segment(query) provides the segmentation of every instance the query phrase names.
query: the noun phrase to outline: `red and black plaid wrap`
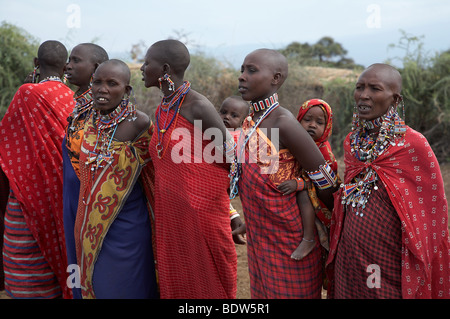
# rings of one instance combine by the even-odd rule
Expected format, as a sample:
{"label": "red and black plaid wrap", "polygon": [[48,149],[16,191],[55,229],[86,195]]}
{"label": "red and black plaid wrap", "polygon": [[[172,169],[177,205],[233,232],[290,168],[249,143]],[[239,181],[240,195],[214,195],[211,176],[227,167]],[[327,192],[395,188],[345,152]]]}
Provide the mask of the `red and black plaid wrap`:
{"label": "red and black plaid wrap", "polygon": [[[401,222],[401,281],[402,298],[450,298],[450,248],[448,228],[448,209],[440,167],[434,153],[425,137],[417,131],[407,127],[404,146],[391,146],[371,163],[358,161],[350,152],[350,133],[344,142],[345,178],[345,183],[351,182],[353,178],[367,167],[372,168],[377,174],[386,190],[390,200]],[[342,189],[335,193],[335,201],[333,218],[330,233],[330,251],[327,263],[331,279],[333,279],[333,265],[335,261],[336,252],[341,242],[345,211],[341,203]],[[370,202],[376,197],[369,197]]]}
{"label": "red and black plaid wrap", "polygon": [[[249,161],[248,148],[252,149],[255,144],[251,139],[246,149],[246,159],[242,166],[242,171],[239,183],[239,192],[243,207],[247,229],[247,247],[251,294],[252,298],[286,299],[291,298],[320,298],[322,283],[321,248],[316,234],[317,245],[310,254],[300,261],[296,261],[290,257],[292,253],[299,245],[303,237],[302,220],[295,193],[284,195],[278,191],[270,179],[270,175],[261,170],[262,166],[258,162],[253,160]],[[261,136],[258,129],[253,137]],[[274,149],[262,147],[263,150]],[[264,138],[258,141],[263,142]]]}

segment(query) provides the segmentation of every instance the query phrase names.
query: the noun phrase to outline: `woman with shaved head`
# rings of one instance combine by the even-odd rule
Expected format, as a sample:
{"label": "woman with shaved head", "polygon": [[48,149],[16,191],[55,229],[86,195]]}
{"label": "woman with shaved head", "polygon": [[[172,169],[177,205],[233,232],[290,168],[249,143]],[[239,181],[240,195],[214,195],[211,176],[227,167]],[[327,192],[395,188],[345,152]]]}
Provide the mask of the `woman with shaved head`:
{"label": "woman with shaved head", "polygon": [[[155,217],[158,277],[160,286],[161,298],[214,298],[218,299],[235,298],[237,286],[237,257],[230,226],[228,189],[229,183],[228,168],[220,151],[218,161],[210,161],[205,156],[206,147],[215,142],[219,150],[223,145],[225,135],[234,143],[233,137],[229,133],[215,108],[206,97],[192,89],[189,81],[184,80],[184,75],[190,61],[189,51],[184,44],[176,40],[164,40],[154,43],[148,50],[141,70],[146,87],[159,87],[164,96],[156,112],[155,129],[149,149],[155,169]],[[202,135],[207,129],[215,129],[218,137],[212,142]]]}
{"label": "woman with shaved head", "polygon": [[328,294],[332,298],[450,298],[450,288],[448,211],[439,164],[425,137],[405,124],[397,110],[405,107],[401,95],[402,81],[400,73],[389,64],[373,64],[360,75],[354,90],[355,107],[351,132],[344,141],[345,181],[336,195],[330,238],[330,250],[328,263],[331,285]]}
{"label": "woman with shaved head", "polygon": [[335,188],[337,177],[325,161],[314,141],[289,110],[281,106],[278,100],[278,91],[288,76],[288,66],[287,59],[279,51],[262,48],[249,53],[242,63],[239,80],[239,91],[243,99],[251,102],[251,112],[244,122],[240,142],[237,149],[241,169],[237,170],[239,195],[241,199],[247,228],[247,246],[251,296],[256,299],[265,298],[273,299],[290,298],[321,298],[321,291],[323,282],[321,260],[321,246],[316,232],[308,239],[313,241],[313,247],[307,256],[298,260],[291,258],[293,252],[306,235],[303,226],[302,215],[296,201],[296,192],[285,194],[277,186],[287,179],[293,179],[299,169],[299,165],[315,176],[310,179],[316,182],[320,179],[318,194],[327,204],[332,204],[332,192]]}
{"label": "woman with shaved head", "polygon": [[91,90],[93,99],[93,110],[83,129],[84,135],[81,147],[79,170],[80,174],[80,195],[74,233],[77,257],[81,278],[81,292],[83,298],[106,298],[110,299],[125,298],[141,299],[142,298],[158,298],[152,243],[152,233],[149,209],[151,198],[150,191],[141,186],[143,179],[148,179],[150,173],[148,163],[150,159],[148,149],[153,127],[148,116],[135,108],[129,98],[131,92],[129,68],[123,61],[112,59],[100,64],[93,75]]}
{"label": "woman with shaved head", "polygon": [[[78,175],[79,173],[79,160],[81,149],[81,143],[83,139],[83,131],[85,122],[89,119],[93,104],[91,88],[91,81],[93,73],[100,64],[109,58],[107,53],[101,46],[91,43],[81,43],[73,48],[68,61],[65,74],[69,83],[79,88],[74,93],[75,106],[67,119],[66,134],[63,141],[63,213],[68,263],[72,265],[77,264],[74,240],[74,226],[78,205],[80,183]],[[81,291],[75,284],[72,290],[74,299],[81,299]]]}
{"label": "woman with shaved head", "polygon": [[74,106],[73,93],[61,80],[68,54],[64,45],[58,41],[49,40],[41,44],[35,62],[37,72],[34,77],[35,83],[26,83],[18,89],[0,125],[1,136],[0,143],[0,165],[8,179],[10,190],[5,219],[3,261],[5,272],[5,289],[12,298],[47,298],[70,297],[71,293],[66,284],[67,268],[66,251],[62,218],[63,208],[62,195],[63,191],[62,162],[61,147],[67,118]]}

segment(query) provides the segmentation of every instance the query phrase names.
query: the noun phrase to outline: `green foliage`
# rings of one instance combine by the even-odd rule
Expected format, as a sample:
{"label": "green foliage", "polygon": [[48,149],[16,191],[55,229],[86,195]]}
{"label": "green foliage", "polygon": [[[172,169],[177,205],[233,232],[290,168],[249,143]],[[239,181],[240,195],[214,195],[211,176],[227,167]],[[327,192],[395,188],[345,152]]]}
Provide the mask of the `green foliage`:
{"label": "green foliage", "polygon": [[23,82],[28,73],[32,71],[34,66],[33,62],[33,58],[37,56],[37,51],[39,44],[35,38],[22,29],[2,21],[0,28],[0,56],[0,118],[2,118],[8,107],[17,89]]}
{"label": "green foliage", "polygon": [[208,98],[216,108],[219,108],[225,98],[229,96],[238,94],[238,78],[240,74],[239,71],[218,61],[214,58],[208,57],[202,54],[191,55],[191,63],[186,72],[185,76],[191,83],[193,89],[208,97]]}
{"label": "green foliage", "polygon": [[399,69],[402,75],[403,83],[402,94],[404,98],[406,113],[406,123],[410,126],[424,135],[427,139],[436,155],[441,162],[446,162],[450,161],[450,140],[442,137],[449,136],[450,130],[450,50],[445,52],[438,53],[433,56],[425,52],[421,37],[411,36],[401,30],[402,35],[397,45],[391,45],[391,47],[399,48],[404,50],[405,54],[400,60],[404,66]]}
{"label": "green foliage", "polygon": [[332,107],[333,113],[333,126],[332,135],[330,142],[333,152],[337,158],[343,156],[343,142],[346,136],[351,130],[351,124],[355,104],[353,94],[355,85],[354,81],[350,81],[341,78],[337,78],[325,84],[324,94],[322,98]]}

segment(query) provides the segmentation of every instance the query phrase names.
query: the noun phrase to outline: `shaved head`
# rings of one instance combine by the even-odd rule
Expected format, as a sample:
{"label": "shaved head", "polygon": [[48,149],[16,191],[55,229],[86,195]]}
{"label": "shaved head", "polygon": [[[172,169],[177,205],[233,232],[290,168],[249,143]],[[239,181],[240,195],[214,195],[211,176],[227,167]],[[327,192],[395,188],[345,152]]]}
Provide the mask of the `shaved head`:
{"label": "shaved head", "polygon": [[122,80],[123,80],[126,85],[129,85],[131,77],[131,73],[129,68],[127,64],[120,60],[116,59],[112,59],[104,62],[99,65],[95,72],[96,73],[101,72],[103,69],[108,68],[114,68],[115,71]]}
{"label": "shaved head", "polygon": [[153,44],[149,49],[152,53],[152,58],[161,63],[162,64],[168,64],[173,72],[178,75],[183,75],[190,63],[190,55],[188,50],[186,46],[181,42],[177,40],[170,39],[166,40],[159,41]]}
{"label": "shaved head", "polygon": [[64,67],[67,61],[68,56],[68,52],[65,46],[61,42],[53,40],[49,40],[42,43],[39,47],[38,52],[38,56],[39,64],[44,67],[49,67],[59,69]]}
{"label": "shaved head", "polygon": [[82,43],[77,46],[82,46],[86,47],[89,51],[89,57],[90,61],[94,64],[100,64],[108,60],[110,58],[109,57],[106,51],[100,46],[96,44],[92,43]]}
{"label": "shaved head", "polygon": [[395,68],[387,64],[379,63],[375,63],[366,68],[361,75],[367,72],[376,72],[378,78],[384,83],[395,93],[400,95],[402,88],[402,78],[400,72]]}
{"label": "shaved head", "polygon": [[264,49],[257,49],[249,54],[255,54],[261,56],[265,61],[267,66],[271,69],[274,74],[278,72],[281,76],[281,79],[277,87],[281,87],[288,75],[288,63],[286,57],[277,50],[268,49],[262,48]]}

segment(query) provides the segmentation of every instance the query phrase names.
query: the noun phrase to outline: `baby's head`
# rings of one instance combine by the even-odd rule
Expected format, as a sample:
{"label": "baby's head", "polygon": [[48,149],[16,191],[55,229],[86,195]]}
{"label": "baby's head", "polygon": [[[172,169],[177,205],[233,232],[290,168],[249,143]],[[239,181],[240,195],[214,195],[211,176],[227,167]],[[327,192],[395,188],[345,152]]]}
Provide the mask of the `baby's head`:
{"label": "baby's head", "polygon": [[303,104],[300,108],[297,118],[300,123],[303,127],[316,142],[322,142],[328,139],[331,134],[332,124],[332,114],[331,107],[325,101],[318,99],[312,99],[303,103]]}
{"label": "baby's head", "polygon": [[249,104],[240,97],[238,96],[230,96],[224,100],[219,110],[219,114],[227,128],[231,128],[236,129],[241,127],[244,120],[249,113]]}

